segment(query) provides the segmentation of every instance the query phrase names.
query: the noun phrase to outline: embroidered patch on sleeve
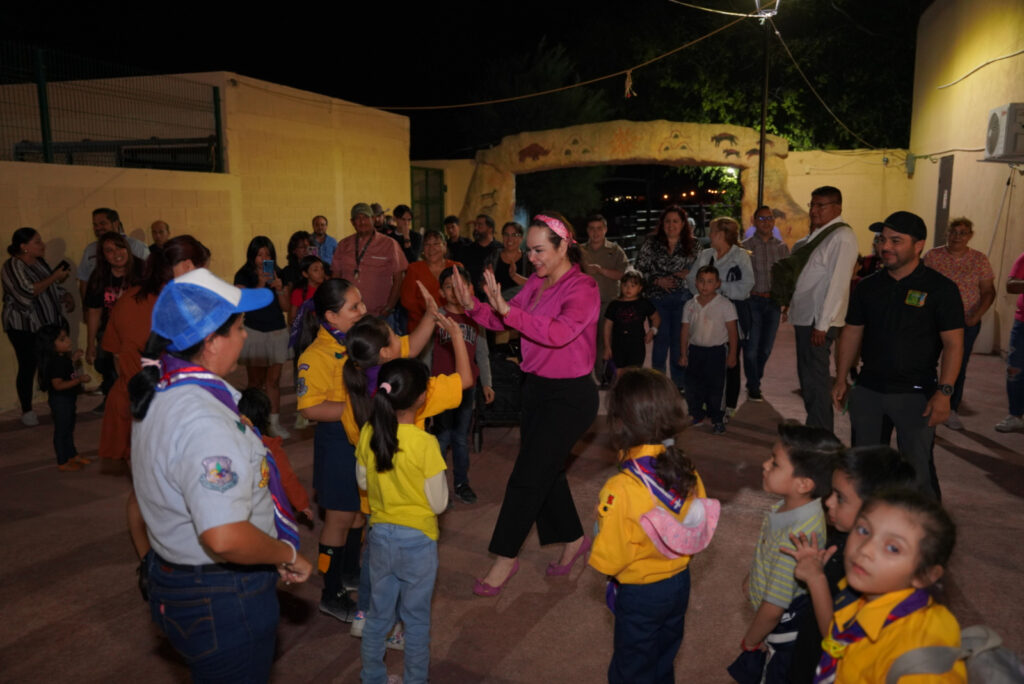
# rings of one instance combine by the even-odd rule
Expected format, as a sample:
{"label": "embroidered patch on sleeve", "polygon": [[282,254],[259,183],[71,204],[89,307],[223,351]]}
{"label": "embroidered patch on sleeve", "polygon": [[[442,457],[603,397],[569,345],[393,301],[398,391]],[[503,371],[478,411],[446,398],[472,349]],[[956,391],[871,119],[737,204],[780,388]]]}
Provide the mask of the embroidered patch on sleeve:
{"label": "embroidered patch on sleeve", "polygon": [[598,515],[602,517],[606,516],[611,510],[615,500],[615,495],[610,493],[600,501],[598,508]]}
{"label": "embroidered patch on sleeve", "polygon": [[303,363],[299,364],[298,369],[300,371],[304,371],[309,370],[310,366],[308,365],[310,364]]}
{"label": "embroidered patch on sleeve", "polygon": [[261,462],[260,469],[260,480],[258,484],[258,488],[266,488],[270,480],[270,468],[266,456],[264,456]]}
{"label": "embroidered patch on sleeve", "polygon": [[911,289],[907,293],[905,300],[905,304],[919,308],[924,306],[928,294],[929,293]]}
{"label": "embroidered patch on sleeve", "polygon": [[297,397],[303,397],[307,393],[308,389],[306,382],[304,377],[299,376],[296,381],[296,393]]}
{"label": "embroidered patch on sleeve", "polygon": [[231,460],[227,457],[219,456],[202,459],[203,472],[199,479],[201,486],[219,492],[224,492],[235,486],[238,482],[238,474],[231,470]]}

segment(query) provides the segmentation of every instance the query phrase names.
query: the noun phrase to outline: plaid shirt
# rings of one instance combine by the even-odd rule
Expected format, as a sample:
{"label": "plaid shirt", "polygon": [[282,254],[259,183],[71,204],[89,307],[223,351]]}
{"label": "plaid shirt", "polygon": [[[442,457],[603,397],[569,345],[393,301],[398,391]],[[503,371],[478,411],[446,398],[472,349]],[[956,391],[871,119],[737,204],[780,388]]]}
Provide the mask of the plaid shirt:
{"label": "plaid shirt", "polygon": [[762,294],[770,292],[771,285],[770,274],[772,265],[777,261],[790,255],[789,247],[783,242],[773,237],[767,241],[763,240],[756,234],[742,242],[742,246],[751,253],[751,263],[753,268],[755,281],[751,294]]}

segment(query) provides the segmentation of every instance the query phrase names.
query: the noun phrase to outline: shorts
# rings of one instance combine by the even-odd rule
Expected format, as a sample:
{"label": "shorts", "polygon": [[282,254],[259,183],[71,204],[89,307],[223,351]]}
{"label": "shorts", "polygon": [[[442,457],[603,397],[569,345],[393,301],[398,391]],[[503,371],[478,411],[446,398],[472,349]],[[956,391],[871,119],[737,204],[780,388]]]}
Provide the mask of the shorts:
{"label": "shorts", "polygon": [[317,422],[314,435],[314,466],[313,485],[319,505],[328,510],[347,511],[356,512],[360,511],[360,500],[355,472],[356,466],[355,449],[348,439],[341,421],[334,422]]}
{"label": "shorts", "polygon": [[263,367],[284,363],[288,357],[288,350],[289,332],[287,328],[266,332],[259,331],[246,327],[247,336],[239,358],[239,365]]}

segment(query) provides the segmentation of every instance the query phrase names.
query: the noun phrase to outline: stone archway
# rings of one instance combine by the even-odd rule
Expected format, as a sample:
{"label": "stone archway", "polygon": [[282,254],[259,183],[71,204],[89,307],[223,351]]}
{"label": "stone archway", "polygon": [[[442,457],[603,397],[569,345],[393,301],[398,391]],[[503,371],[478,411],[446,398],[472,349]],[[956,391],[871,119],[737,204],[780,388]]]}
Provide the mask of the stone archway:
{"label": "stone archway", "polygon": [[[686,123],[661,120],[645,122],[619,120],[541,131],[527,132],[505,137],[499,145],[476,153],[476,166],[460,216],[464,226],[480,213],[490,214],[499,226],[513,217],[515,203],[515,174],[578,166],[620,164],[711,165],[737,167],[743,191],[742,210],[744,218],[741,225],[747,225],[756,205],[759,132],[751,128],[731,125]],[[772,135],[767,137],[765,171],[764,200],[776,213],[779,230],[790,244],[807,233],[809,222],[807,213],[788,193],[784,159],[789,153],[788,140]]]}

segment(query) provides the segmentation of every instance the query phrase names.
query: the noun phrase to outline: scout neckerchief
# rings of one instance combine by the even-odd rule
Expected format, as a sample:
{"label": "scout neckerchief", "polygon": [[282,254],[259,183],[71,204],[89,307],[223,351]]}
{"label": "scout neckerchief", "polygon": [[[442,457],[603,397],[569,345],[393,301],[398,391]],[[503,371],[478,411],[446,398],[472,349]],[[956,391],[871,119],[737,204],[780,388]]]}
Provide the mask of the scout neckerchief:
{"label": "scout neckerchief", "polygon": [[376,233],[375,229],[360,252],[359,247],[359,237],[358,232],[355,237],[354,250],[355,262],[354,279],[358,279],[360,271],[360,264],[368,248],[372,242]]}
{"label": "scout neckerchief", "polygon": [[333,327],[330,323],[323,321],[320,326],[331,335],[335,339],[337,343],[343,347],[346,347],[346,334]]}
{"label": "scout neckerchief", "polygon": [[[834,618],[829,634],[822,642],[823,651],[814,680],[814,684],[830,684],[836,680],[837,667],[849,647],[867,635],[854,616],[843,630]],[[882,625],[882,630],[893,622],[926,607],[931,599],[925,589],[916,589],[890,611]],[[862,598],[847,588],[837,596],[835,605],[837,611]]]}
{"label": "scout neckerchief", "polygon": [[[237,403],[221,378],[204,367],[192,364],[166,353],[160,358],[163,374],[156,388],[156,392],[163,392],[182,385],[196,385],[207,391],[235,414],[239,414]],[[277,538],[289,544],[297,550],[299,546],[299,537],[297,524],[286,496],[279,472],[271,451],[267,449],[265,458],[269,473],[268,484],[275,511],[274,519]],[[244,432],[246,424],[239,420],[239,428]],[[261,437],[259,431],[252,428],[257,437]]]}
{"label": "scout neckerchief", "polygon": [[655,469],[656,456],[640,456],[625,461],[621,466],[622,470],[629,472],[646,485],[652,494],[663,504],[675,514],[680,512],[685,502],[685,497],[682,497],[672,489],[666,487],[658,476]]}

